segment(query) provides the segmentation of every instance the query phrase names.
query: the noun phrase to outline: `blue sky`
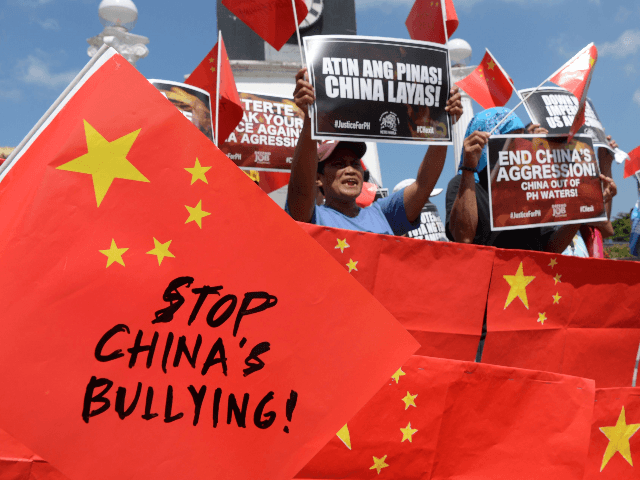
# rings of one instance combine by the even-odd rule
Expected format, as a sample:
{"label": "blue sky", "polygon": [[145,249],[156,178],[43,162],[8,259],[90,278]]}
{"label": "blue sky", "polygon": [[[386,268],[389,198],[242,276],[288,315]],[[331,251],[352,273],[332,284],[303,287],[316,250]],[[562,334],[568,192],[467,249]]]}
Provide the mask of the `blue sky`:
{"label": "blue sky", "polygon": [[[477,64],[488,47],[520,88],[535,87],[589,42],[595,42],[600,52],[589,93],[603,124],[624,150],[629,151],[640,144],[637,124],[640,118],[640,3],[635,0],[454,0],[461,24],[453,37],[467,40],[473,48],[472,64]],[[88,59],[86,39],[102,31],[97,12],[99,0],[0,0],[0,146],[16,146]],[[138,69],[147,77],[181,81],[184,75],[194,68],[216,42],[216,0],[183,0],[179,2],[138,0],[139,20],[133,32],[150,38],[150,55],[137,63]],[[404,23],[414,0],[356,0],[357,26],[359,35],[409,38]],[[379,144],[379,150],[384,185],[391,188],[401,180],[415,176],[426,147]],[[637,200],[636,182],[632,179],[622,180],[622,166],[614,165],[614,176],[619,192],[614,201],[613,212],[628,212]],[[454,169],[453,150],[450,146],[446,165],[437,186],[445,189]],[[433,199],[444,216],[444,193]],[[517,113],[525,120],[526,112],[521,108]],[[513,98],[508,105],[516,106]]]}

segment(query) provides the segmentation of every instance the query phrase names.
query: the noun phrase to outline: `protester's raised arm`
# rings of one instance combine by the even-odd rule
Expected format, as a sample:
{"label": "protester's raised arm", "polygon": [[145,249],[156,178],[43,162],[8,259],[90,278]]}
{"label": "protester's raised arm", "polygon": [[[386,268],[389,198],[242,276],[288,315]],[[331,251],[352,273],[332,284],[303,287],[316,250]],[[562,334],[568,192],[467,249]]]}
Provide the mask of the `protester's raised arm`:
{"label": "protester's raised arm", "polygon": [[[446,159],[447,147],[431,145],[427,150],[418,170],[416,181],[404,189],[404,203],[407,219],[411,222],[415,221],[419,216],[430,195],[438,180],[441,173]],[[460,93],[458,87],[453,87],[450,92],[450,96],[445,109],[451,117],[454,124],[463,112]]]}
{"label": "protester's raised arm", "polygon": [[293,219],[298,221],[309,222],[312,216],[316,197],[316,185],[318,158],[317,153],[317,142],[311,139],[311,127],[308,106],[312,104],[315,98],[313,86],[306,79],[306,68],[302,68],[296,75],[296,85],[294,93],[294,99],[296,104],[305,114],[304,124],[293,157],[287,199],[289,213]]}

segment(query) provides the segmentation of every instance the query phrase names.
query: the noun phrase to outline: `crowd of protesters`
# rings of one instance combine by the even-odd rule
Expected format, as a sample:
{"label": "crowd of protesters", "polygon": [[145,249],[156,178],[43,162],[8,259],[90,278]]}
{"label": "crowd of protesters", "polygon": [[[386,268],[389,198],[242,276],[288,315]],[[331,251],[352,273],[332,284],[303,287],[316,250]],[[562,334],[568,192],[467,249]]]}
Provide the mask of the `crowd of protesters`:
{"label": "crowd of protesters", "polygon": [[[311,137],[311,124],[307,109],[315,100],[314,90],[306,75],[306,69],[301,69],[296,76],[294,101],[306,116],[293,159],[287,199],[286,210],[297,221],[346,229],[393,235],[403,235],[419,226],[421,213],[442,173],[448,146],[430,145],[418,169],[414,182],[397,189],[388,197],[377,200],[367,207],[358,206],[356,200],[362,191],[365,173],[361,160],[366,151],[366,143],[341,141],[319,145]],[[617,192],[611,173],[613,156],[606,148],[598,148],[597,155],[600,168],[607,221],[589,224],[573,224],[554,227],[534,227],[516,230],[492,231],[490,224],[490,209],[486,170],[487,166],[487,144],[492,130],[498,125],[496,134],[517,134],[522,133],[547,134],[547,130],[535,124],[524,125],[517,116],[502,106],[483,111],[474,116],[467,128],[458,172],[448,184],[446,195],[446,236],[451,241],[504,248],[553,252],[567,255],[603,257],[602,239],[614,234],[610,221],[612,198]],[[463,113],[460,93],[455,86],[451,90],[446,109],[454,124]],[[616,148],[617,144],[608,136],[611,148]]]}

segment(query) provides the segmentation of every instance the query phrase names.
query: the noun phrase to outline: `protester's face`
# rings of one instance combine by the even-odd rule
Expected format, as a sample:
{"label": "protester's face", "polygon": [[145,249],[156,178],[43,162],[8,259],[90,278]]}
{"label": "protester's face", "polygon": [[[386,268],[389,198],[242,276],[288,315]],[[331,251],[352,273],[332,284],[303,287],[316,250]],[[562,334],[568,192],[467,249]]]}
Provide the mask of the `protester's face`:
{"label": "protester's face", "polygon": [[319,175],[319,178],[327,198],[331,197],[342,200],[356,199],[360,195],[363,184],[363,169],[359,159],[351,150],[343,148],[337,148],[328,160],[326,160],[323,173]]}

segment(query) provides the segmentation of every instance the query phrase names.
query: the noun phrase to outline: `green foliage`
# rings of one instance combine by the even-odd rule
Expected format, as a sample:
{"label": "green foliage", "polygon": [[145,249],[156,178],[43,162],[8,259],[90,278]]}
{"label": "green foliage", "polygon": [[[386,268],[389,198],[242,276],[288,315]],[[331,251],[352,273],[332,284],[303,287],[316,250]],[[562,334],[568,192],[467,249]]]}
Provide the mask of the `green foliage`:
{"label": "green foliage", "polygon": [[623,214],[619,213],[612,222],[614,233],[611,239],[614,241],[622,241],[629,242],[631,230],[631,225],[630,213]]}
{"label": "green foliage", "polygon": [[605,258],[615,259],[628,258],[633,258],[630,252],[628,245],[611,245],[613,246],[608,246],[604,248]]}

